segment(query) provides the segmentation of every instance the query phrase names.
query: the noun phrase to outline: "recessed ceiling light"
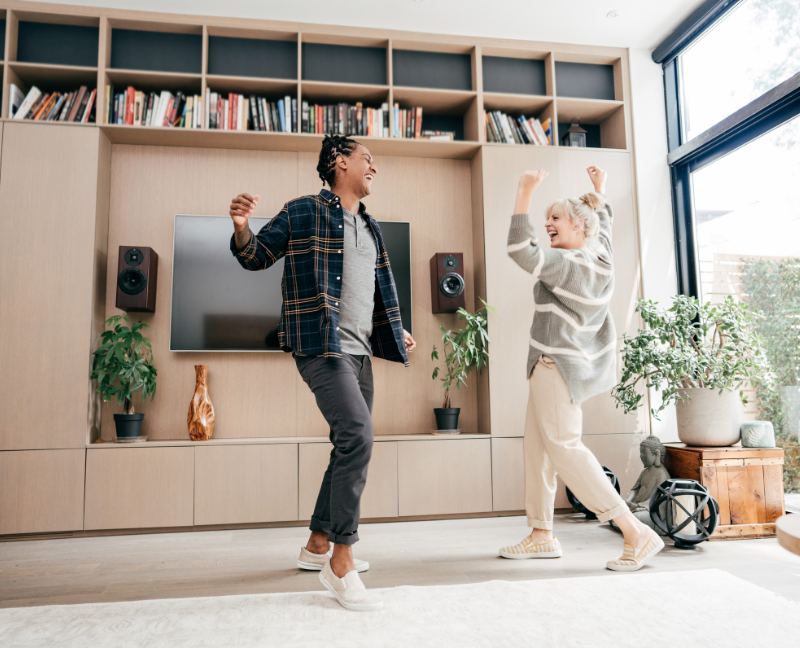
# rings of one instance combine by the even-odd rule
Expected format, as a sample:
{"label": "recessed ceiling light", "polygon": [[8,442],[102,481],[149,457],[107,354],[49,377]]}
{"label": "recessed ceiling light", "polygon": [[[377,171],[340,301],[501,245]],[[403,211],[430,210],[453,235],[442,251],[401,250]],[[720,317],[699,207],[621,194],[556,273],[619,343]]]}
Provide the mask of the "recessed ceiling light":
{"label": "recessed ceiling light", "polygon": [[617,10],[612,10],[607,14],[607,18],[615,18],[619,17],[621,11]]}

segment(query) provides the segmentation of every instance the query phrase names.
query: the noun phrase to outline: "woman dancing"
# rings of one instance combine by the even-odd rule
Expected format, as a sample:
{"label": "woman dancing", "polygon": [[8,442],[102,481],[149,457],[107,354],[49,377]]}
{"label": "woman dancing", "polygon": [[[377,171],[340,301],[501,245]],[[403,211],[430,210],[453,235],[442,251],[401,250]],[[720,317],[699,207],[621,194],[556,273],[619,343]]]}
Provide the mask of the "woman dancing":
{"label": "woman dancing", "polygon": [[546,232],[550,240],[550,249],[542,249],[528,215],[533,192],[549,174],[543,170],[525,172],[520,180],[508,240],[508,254],[520,267],[534,276],[534,316],[528,351],[529,398],[524,439],[526,513],[533,532],[520,543],[500,549],[500,556],[512,559],[561,557],[563,549],[552,531],[557,473],[582,503],[602,521],[613,519],[625,535],[622,557],[606,562],[608,570],[636,571],[665,546],[658,535],[635,518],[607,478],[593,454],[582,444],[582,413],[580,402],[610,389],[616,382],[616,332],[609,309],[614,283],[611,231],[612,211],[605,198],[606,173],[594,165],[586,168],[596,192],[557,201],[547,209]]}

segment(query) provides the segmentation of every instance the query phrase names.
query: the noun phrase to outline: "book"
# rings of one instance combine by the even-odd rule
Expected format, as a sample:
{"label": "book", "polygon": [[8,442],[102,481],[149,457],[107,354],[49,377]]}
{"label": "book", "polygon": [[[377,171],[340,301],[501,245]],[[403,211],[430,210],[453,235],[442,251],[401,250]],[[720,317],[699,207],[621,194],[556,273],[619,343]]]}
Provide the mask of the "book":
{"label": "book", "polygon": [[187,97],[185,107],[185,121],[183,125],[184,128],[194,128],[194,107],[196,96]]}
{"label": "book", "polygon": [[293,97],[291,101],[292,119],[292,132],[298,132],[298,124],[297,103],[297,99]]}
{"label": "book", "polygon": [[152,124],[152,126],[159,127],[163,127],[165,119],[166,112],[170,104],[173,99],[173,95],[167,90],[163,90],[158,97],[158,103],[157,112],[155,109]]}
{"label": "book", "polygon": [[175,103],[175,97],[170,97],[172,98],[167,99],[166,105],[163,112],[163,117],[161,122],[159,125],[162,127],[168,127],[170,124],[170,119],[172,115],[173,111],[173,106]]}
{"label": "book", "polygon": [[291,98],[288,94],[284,99],[284,111],[285,132],[292,132],[292,121],[291,102]]}
{"label": "book", "polygon": [[64,102],[66,99],[66,93],[61,93],[56,103],[50,112],[45,118],[47,121],[55,120],[63,106]]}
{"label": "book", "polygon": [[92,109],[94,105],[97,92],[96,87],[92,92],[87,103],[86,108],[83,113],[81,120],[81,123],[88,123],[91,117]]}
{"label": "book", "polygon": [[32,86],[28,93],[21,103],[19,108],[14,115],[14,119],[23,119],[27,117],[36,102],[41,98],[42,94],[40,90],[36,86]]}
{"label": "book", "polygon": [[52,107],[52,103],[55,101],[56,97],[55,93],[50,94],[45,94],[36,106],[34,110],[31,111],[33,116],[30,118],[33,120],[40,120],[41,116],[48,110]]}
{"label": "book", "polygon": [[284,99],[279,99],[277,103],[278,105],[278,110],[280,123],[280,127],[278,130],[282,131],[286,131],[285,112],[284,103]]}
{"label": "book", "polygon": [[143,91],[134,91],[133,112],[133,120],[132,124],[138,126],[142,125],[142,118],[144,95]]}
{"label": "book", "polygon": [[389,131],[390,125],[389,123],[390,115],[388,103],[383,103],[381,106],[381,111],[383,124],[383,128],[382,137],[389,137]]}
{"label": "book", "polygon": [[133,125],[134,121],[134,112],[135,90],[132,86],[128,86],[126,90],[125,99],[125,112],[124,125]]}
{"label": "book", "polygon": [[414,137],[419,140],[422,126],[423,115],[423,111],[422,107],[417,107],[416,111],[415,132]]}
{"label": "book", "polygon": [[13,118],[25,99],[25,96],[21,89],[12,82],[9,87],[9,117]]}

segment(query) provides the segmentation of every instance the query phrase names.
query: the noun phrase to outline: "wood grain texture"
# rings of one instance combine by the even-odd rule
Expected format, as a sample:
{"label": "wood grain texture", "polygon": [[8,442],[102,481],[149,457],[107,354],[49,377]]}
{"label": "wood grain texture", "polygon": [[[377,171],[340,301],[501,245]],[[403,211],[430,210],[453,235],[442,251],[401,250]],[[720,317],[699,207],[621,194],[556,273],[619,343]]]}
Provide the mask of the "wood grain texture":
{"label": "wood grain texture", "polygon": [[65,450],[41,450],[0,452],[0,535],[83,530],[83,496],[85,457],[85,449],[69,449]]}
{"label": "wood grain texture", "polygon": [[[430,379],[435,365],[430,358],[431,349],[441,338],[440,325],[451,329],[457,322],[457,316],[450,314],[433,315],[431,308],[428,262],[434,253],[442,251],[463,251],[466,271],[466,303],[469,310],[475,305],[470,163],[466,161],[384,157],[377,156],[375,161],[378,171],[371,194],[364,202],[370,214],[378,221],[404,221],[410,223],[411,246],[413,335],[418,347],[410,356],[410,368],[375,358],[373,365],[375,392],[373,420],[376,435],[424,433],[436,428],[433,407],[441,407],[443,396],[441,384]],[[328,435],[328,428],[317,409],[310,391],[297,376],[302,388],[298,388],[298,436]],[[478,432],[477,384],[473,373],[468,380],[468,387],[455,391],[452,396],[454,407],[461,407],[459,423],[465,433]],[[321,183],[315,170],[319,155],[300,153],[298,157],[298,195],[318,193]]]}
{"label": "wood grain texture", "polygon": [[728,467],[722,467],[716,471],[716,476],[718,484],[718,497],[720,525],[727,525],[731,524],[730,505],[729,488],[728,471]]}
{"label": "wood grain texture", "polygon": [[[159,255],[159,276],[156,313],[137,313],[132,319],[149,323],[155,365],[158,370],[158,391],[154,400],[143,404],[137,396],[135,403],[137,411],[145,413],[143,432],[151,439],[188,438],[185,408],[194,391],[196,363],[209,365],[209,389],[216,412],[215,438],[270,436],[295,436],[296,369],[292,358],[282,353],[174,353],[169,351],[174,214],[218,215],[227,219],[230,200],[240,192],[259,193],[261,199],[255,215],[263,218],[276,214],[288,198],[296,195],[296,153],[288,153],[121,146],[115,145],[112,152],[111,197],[108,248],[112,256],[120,245],[151,246]],[[110,264],[107,270],[106,317],[120,312],[113,307],[117,265]],[[112,414],[118,411],[117,404],[103,404],[103,438],[110,439],[113,434]]]}
{"label": "wood grain texture", "polygon": [[[76,448],[85,446],[89,403],[90,339],[92,327],[98,168],[98,131],[89,128],[6,122],[3,130],[2,173],[0,184],[0,352],[4,368],[0,375],[0,393],[4,394],[4,415],[0,426],[0,449]],[[22,241],[30,241],[32,222],[36,232],[36,239],[26,246]]]}
{"label": "wood grain texture", "polygon": [[194,525],[249,523],[277,521],[293,521],[298,519],[298,446],[294,444],[279,445],[195,447],[194,511]]}
{"label": "wood grain texture", "polygon": [[692,479],[696,481],[702,481],[702,476],[701,470],[702,464],[702,460],[693,454],[670,445],[666,445],[667,451],[665,466],[671,476]]}
{"label": "wood grain texture", "polygon": [[[639,255],[631,190],[630,155],[625,152],[581,150],[544,147],[487,147],[483,149],[483,181],[487,292],[489,303],[498,308],[500,317],[490,316],[491,354],[489,378],[491,399],[491,431],[503,435],[523,435],[528,387],[525,377],[529,335],[533,313],[532,278],[509,259],[506,251],[509,220],[513,210],[519,176],[527,169],[545,168],[551,174],[537,190],[532,201],[532,222],[539,233],[543,231],[546,207],[555,200],[564,196],[579,195],[593,189],[584,168],[593,163],[609,172],[608,199],[614,209],[615,291],[609,307],[619,336],[637,331],[639,322],[634,310],[641,292]],[[626,416],[616,407],[608,392],[594,397],[584,403],[584,435],[643,433],[648,423],[646,409]]]}
{"label": "wood grain texture", "polygon": [[785,514],[785,503],[783,483],[783,471],[781,466],[766,465],[763,467],[764,481],[765,508],[766,522],[773,522]]}
{"label": "wood grain texture", "polygon": [[[366,484],[361,501],[361,519],[398,517],[398,474],[397,470],[398,442],[380,442],[374,444]],[[322,444],[301,444],[299,450],[299,520],[309,520],[313,512],[323,475],[327,468],[332,447],[330,443]]]}
{"label": "wood grain texture", "polygon": [[193,526],[194,447],[186,448],[132,448],[125,452],[104,452],[92,449],[86,450],[86,473],[84,529],[112,529]]}
{"label": "wood grain texture", "polygon": [[414,441],[401,443],[398,448],[398,478],[399,510],[400,516],[413,515],[470,513],[492,511],[491,439],[481,440],[456,440],[446,444],[430,444]]}
{"label": "wood grain texture", "polygon": [[726,526],[720,526],[710,539],[713,540],[753,539],[775,537],[776,533],[775,523],[769,524],[734,524]]}

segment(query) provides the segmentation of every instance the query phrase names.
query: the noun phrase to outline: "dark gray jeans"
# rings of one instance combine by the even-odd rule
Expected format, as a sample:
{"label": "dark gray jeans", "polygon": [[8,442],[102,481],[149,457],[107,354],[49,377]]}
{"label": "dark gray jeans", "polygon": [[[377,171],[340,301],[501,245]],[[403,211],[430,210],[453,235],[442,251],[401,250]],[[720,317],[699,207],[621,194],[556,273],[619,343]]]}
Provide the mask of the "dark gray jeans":
{"label": "dark gray jeans", "polygon": [[310,526],[311,531],[328,533],[328,540],[338,544],[352,545],[359,540],[357,531],[360,518],[360,499],[365,486],[374,437],[371,416],[374,393],[371,358],[366,355],[355,356],[344,353],[341,358],[326,358],[319,356],[294,357],[301,376],[314,393],[318,407],[330,427],[330,440],[333,445],[328,466],[323,478]]}

